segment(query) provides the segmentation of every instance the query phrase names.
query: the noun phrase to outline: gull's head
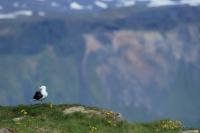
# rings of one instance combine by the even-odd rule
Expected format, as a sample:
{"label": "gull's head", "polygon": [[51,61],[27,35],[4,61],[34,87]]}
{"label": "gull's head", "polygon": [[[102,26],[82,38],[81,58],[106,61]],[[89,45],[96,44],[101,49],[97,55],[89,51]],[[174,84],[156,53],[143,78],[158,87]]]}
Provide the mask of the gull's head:
{"label": "gull's head", "polygon": [[47,86],[42,86],[38,89],[42,91],[43,90],[45,90],[45,92],[47,88],[45,87]]}

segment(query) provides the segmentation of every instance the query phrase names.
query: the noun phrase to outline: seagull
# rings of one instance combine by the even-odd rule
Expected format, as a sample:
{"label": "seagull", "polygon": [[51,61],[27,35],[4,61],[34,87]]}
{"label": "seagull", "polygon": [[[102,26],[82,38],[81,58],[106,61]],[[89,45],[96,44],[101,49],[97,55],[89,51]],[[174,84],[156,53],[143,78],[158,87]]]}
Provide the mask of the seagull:
{"label": "seagull", "polygon": [[42,104],[42,102],[46,97],[47,99],[48,94],[46,88],[47,90],[46,86],[42,85],[44,86],[39,87],[39,88],[35,93],[33,97],[33,100],[31,101],[40,101]]}

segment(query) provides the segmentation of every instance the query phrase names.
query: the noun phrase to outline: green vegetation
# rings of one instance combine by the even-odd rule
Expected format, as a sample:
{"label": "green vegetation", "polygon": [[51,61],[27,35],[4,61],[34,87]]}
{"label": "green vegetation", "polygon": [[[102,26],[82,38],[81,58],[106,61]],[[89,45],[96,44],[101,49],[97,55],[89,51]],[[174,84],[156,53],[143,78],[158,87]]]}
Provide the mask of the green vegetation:
{"label": "green vegetation", "polygon": [[26,106],[24,105],[20,105],[16,107],[6,107],[0,106],[0,128],[6,128],[10,130],[15,133],[57,133],[153,133],[157,132],[158,133],[179,133],[182,129],[181,123],[174,121],[166,120],[143,124],[132,124],[119,118],[116,113],[109,111],[102,110],[95,108],[83,107],[85,112],[80,111],[78,112],[64,113],[64,110],[69,109],[73,107],[81,107],[76,105],[60,105],[44,104],[42,105],[30,105]]}

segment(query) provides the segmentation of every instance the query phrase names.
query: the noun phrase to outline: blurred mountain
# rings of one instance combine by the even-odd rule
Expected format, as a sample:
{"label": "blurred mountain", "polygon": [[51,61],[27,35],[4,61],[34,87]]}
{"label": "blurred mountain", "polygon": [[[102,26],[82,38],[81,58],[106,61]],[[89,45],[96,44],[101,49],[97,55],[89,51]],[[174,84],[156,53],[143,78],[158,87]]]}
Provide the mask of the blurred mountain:
{"label": "blurred mountain", "polygon": [[200,99],[199,95],[200,91],[200,47],[199,43],[200,39],[200,7],[182,6],[165,6],[167,7],[145,8],[147,7],[133,8],[124,8],[105,10],[98,13],[87,12],[59,13],[54,12],[43,17],[36,16],[28,17],[19,17],[15,19],[4,19],[0,21],[0,104],[9,105],[28,103],[34,92],[37,87],[43,84],[47,86],[49,94],[48,100],[57,103],[79,103],[87,105],[93,105],[111,109],[122,113],[125,118],[134,121],[147,121],[156,119],[169,118],[183,121],[186,126],[195,126],[199,127],[200,119]]}

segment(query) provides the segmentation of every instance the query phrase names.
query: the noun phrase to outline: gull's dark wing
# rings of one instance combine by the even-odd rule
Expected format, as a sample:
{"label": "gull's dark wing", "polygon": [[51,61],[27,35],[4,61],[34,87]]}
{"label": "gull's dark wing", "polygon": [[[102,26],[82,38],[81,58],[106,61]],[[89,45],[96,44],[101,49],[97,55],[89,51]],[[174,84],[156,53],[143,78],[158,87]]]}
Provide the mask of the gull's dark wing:
{"label": "gull's dark wing", "polygon": [[43,97],[40,91],[36,91],[35,96],[34,94],[33,99],[39,100],[40,99]]}

